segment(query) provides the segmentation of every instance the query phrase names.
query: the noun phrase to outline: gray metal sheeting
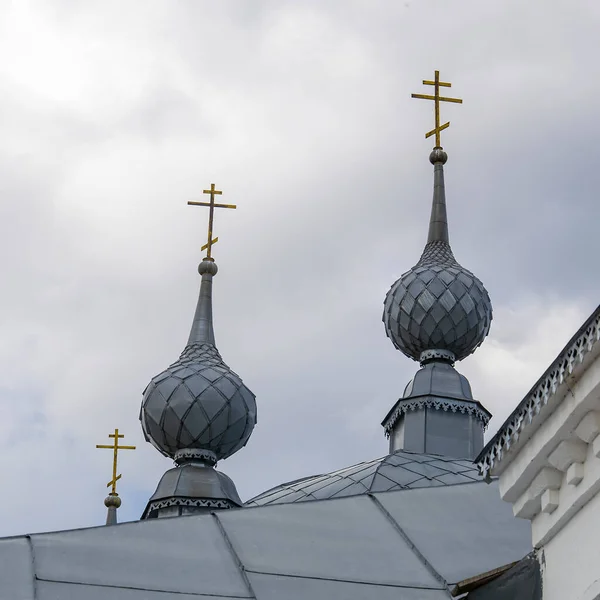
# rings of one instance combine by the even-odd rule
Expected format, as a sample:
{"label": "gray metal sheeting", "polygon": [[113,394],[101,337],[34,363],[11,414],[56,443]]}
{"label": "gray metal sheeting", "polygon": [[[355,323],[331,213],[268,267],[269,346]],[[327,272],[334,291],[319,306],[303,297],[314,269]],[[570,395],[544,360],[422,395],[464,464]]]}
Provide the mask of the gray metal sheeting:
{"label": "gray metal sheeting", "polygon": [[323,475],[318,475],[282,484],[265,492],[246,502],[246,506],[252,506],[321,500],[328,498],[361,495],[371,492],[383,492],[416,487],[446,486],[482,480],[473,462],[465,459],[454,459],[434,454],[425,454],[398,450],[393,453],[378,459],[362,463]]}
{"label": "gray metal sheeting", "polygon": [[110,588],[98,586],[50,582],[39,582],[37,591],[36,600],[156,600],[236,600],[240,597],[230,596],[220,596],[196,594],[191,595],[168,592],[160,592],[122,588]]}
{"label": "gray metal sheeting", "polygon": [[0,540],[0,598],[15,600],[150,600],[218,598],[254,598],[258,600],[320,598],[436,600],[450,597],[448,587],[458,581],[524,557],[530,550],[530,523],[514,519],[509,506],[501,501],[495,484],[479,483],[400,491],[303,503],[228,510],[212,514],[147,521]]}
{"label": "gray metal sheeting", "polygon": [[526,557],[506,572],[497,578],[470,592],[468,598],[474,600],[542,600],[542,585],[540,569],[540,564],[535,556],[531,555]]}
{"label": "gray metal sheeting", "polygon": [[214,518],[194,519],[165,519],[147,524],[137,523],[32,536],[37,577],[44,580],[70,582],[188,593],[217,594],[246,597],[250,595],[232,555]]}
{"label": "gray metal sheeting", "polygon": [[9,538],[0,540],[0,598],[14,600],[31,600],[34,596],[33,560],[28,538]]}
{"label": "gray metal sheeting", "polygon": [[249,574],[250,580],[258,598],[262,600],[330,600],[334,599],[355,600],[442,600],[449,598],[447,591],[404,588],[376,585],[370,585],[333,581],[258,574]]}
{"label": "gray metal sheeting", "polygon": [[276,505],[267,510],[230,511],[219,516],[235,548],[239,548],[240,559],[247,569],[265,573],[294,574],[298,576],[380,584],[441,588],[440,584],[415,555],[405,541],[399,536],[383,513],[375,507],[372,499],[366,495],[327,502],[312,502],[300,504],[293,511],[286,505]]}
{"label": "gray metal sheeting", "polygon": [[449,582],[456,583],[465,579],[513,562],[531,551],[531,529],[529,521],[514,518],[511,505],[501,500],[497,482],[490,484],[470,484],[439,488],[415,490],[404,494],[379,494],[378,498],[382,505],[401,526],[406,534],[421,552],[434,566],[438,573]]}

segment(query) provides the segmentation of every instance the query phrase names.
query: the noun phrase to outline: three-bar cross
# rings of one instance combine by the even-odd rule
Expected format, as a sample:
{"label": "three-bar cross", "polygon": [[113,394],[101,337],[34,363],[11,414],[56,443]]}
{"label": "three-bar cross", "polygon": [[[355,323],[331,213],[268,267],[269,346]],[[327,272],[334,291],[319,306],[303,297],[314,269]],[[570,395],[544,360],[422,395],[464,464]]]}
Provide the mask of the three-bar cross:
{"label": "three-bar cross", "polygon": [[114,438],[114,444],[110,445],[96,445],[96,448],[107,449],[112,449],[114,453],[113,456],[113,476],[112,481],[108,482],[107,487],[113,486],[110,495],[116,496],[118,495],[116,491],[116,483],[121,477],[120,473],[117,477],[117,464],[118,450],[135,450],[136,446],[122,446],[118,445],[119,438],[123,438],[125,436],[119,433],[119,429],[115,429],[114,434],[109,434],[108,438]]}
{"label": "three-bar cross", "polygon": [[434,86],[434,95],[415,94],[411,94],[412,99],[413,98],[425,99],[434,101],[435,109],[435,128],[427,133],[425,136],[426,139],[435,134],[436,138],[436,147],[441,147],[440,135],[441,131],[449,127],[450,121],[440,126],[440,102],[444,102],[463,103],[462,99],[445,97],[441,97],[439,93],[439,87],[451,87],[451,83],[440,81],[439,75],[439,71],[435,71],[434,81],[423,80],[423,85],[430,85]]}
{"label": "three-bar cross", "polygon": [[215,184],[211,184],[210,190],[203,190],[203,194],[210,194],[210,203],[202,202],[188,201],[187,205],[201,206],[205,206],[209,207],[208,240],[206,244],[202,246],[201,251],[207,250],[207,259],[212,259],[211,253],[212,245],[218,241],[218,237],[213,239],[212,235],[213,231],[214,208],[223,208],[236,209],[236,205],[220,204],[215,204],[215,195],[221,195],[222,191],[215,190]]}

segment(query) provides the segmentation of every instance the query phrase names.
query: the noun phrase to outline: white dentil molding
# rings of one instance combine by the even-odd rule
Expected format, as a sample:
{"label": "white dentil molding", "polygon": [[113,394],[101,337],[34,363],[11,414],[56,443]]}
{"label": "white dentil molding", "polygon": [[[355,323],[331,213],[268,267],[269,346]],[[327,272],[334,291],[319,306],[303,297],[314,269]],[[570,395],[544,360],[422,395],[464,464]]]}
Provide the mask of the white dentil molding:
{"label": "white dentil molding", "polygon": [[539,548],[548,543],[591,498],[600,493],[600,358],[586,364],[584,369],[561,396],[561,401],[555,404],[526,442],[505,461],[499,479],[499,488],[502,498],[513,504],[514,515],[532,521],[532,540],[534,547]]}

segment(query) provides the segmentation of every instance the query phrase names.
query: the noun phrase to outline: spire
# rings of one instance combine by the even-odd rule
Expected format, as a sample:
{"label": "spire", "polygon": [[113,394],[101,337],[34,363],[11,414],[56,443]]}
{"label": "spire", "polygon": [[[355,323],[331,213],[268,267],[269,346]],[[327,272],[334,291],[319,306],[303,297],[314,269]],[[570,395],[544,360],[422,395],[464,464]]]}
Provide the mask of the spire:
{"label": "spire", "polygon": [[439,241],[449,244],[448,223],[447,216],[443,166],[447,160],[447,154],[440,148],[435,148],[430,155],[430,161],[434,166],[434,185],[432,206],[427,243]]}
{"label": "spire", "polygon": [[461,99],[440,96],[440,87],[451,87],[450,83],[440,81],[439,71],[435,71],[435,78],[422,84],[434,86],[434,95],[411,94],[415,98],[434,101],[435,127],[424,136],[435,136],[436,143],[429,158],[434,168],[434,190],[427,242],[418,263],[397,280],[386,295],[383,318],[386,333],[396,348],[411,358],[420,362],[422,367],[406,388],[402,397],[391,409],[382,424],[390,440],[390,451],[402,448],[413,451],[441,454],[456,457],[475,458],[483,443],[483,430],[491,415],[472,397],[468,380],[454,370],[454,363],[472,353],[483,341],[489,332],[492,316],[492,307],[488,294],[480,280],[457,262],[450,248],[444,177],[444,166],[448,157],[441,145],[441,132],[449,127],[450,123],[440,124],[440,102],[462,103]]}
{"label": "spire", "polygon": [[223,193],[212,184],[210,189],[203,192],[210,195],[210,202],[188,202],[188,204],[210,207],[207,243],[201,248],[208,253],[198,267],[201,280],[199,297],[188,341],[178,360],[152,379],[144,392],[140,416],[144,437],[164,455],[174,459],[176,467],[165,473],[142,515],[143,519],[178,515],[220,508],[228,508],[241,505],[235,486],[229,478],[215,469],[217,461],[229,457],[246,444],[256,423],[256,407],[255,396],[243,383],[240,377],[225,364],[216,348],[212,312],[212,281],[219,270],[212,256],[212,247],[219,239],[213,236],[214,208],[236,208],[235,205],[215,204],[214,197]]}
{"label": "spire", "polygon": [[96,445],[96,448],[113,450],[113,472],[112,480],[107,483],[107,487],[112,487],[111,491],[104,501],[104,503],[108,510],[107,514],[106,525],[112,525],[117,523],[117,510],[121,505],[121,501],[116,490],[117,481],[121,479],[121,474],[117,475],[118,450],[135,450],[136,446],[121,446],[117,441],[125,435],[119,434],[119,430],[115,428],[115,431],[107,437],[115,439],[112,445]]}
{"label": "spire", "polygon": [[188,345],[206,343],[214,346],[215,342],[212,313],[212,283],[213,277],[218,273],[218,268],[213,259],[207,257],[199,265],[198,270],[202,278],[201,283],[199,297],[192,326],[188,340]]}

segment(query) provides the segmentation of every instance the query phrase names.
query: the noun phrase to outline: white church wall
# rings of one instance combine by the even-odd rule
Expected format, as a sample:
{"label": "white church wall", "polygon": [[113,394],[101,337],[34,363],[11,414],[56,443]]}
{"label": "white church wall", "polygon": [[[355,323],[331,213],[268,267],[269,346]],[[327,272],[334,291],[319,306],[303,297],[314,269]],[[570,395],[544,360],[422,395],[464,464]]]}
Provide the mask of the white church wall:
{"label": "white church wall", "polygon": [[[531,412],[516,436],[512,425],[504,425],[500,433],[504,438],[503,453],[497,456],[490,473],[499,477],[499,488],[502,498],[512,504],[514,516],[532,521],[532,543],[540,560],[544,600],[600,600],[600,343],[600,328],[593,336],[586,334],[586,346],[579,345],[581,360],[570,374],[561,376],[558,370],[551,370],[550,376],[552,382],[546,404]],[[582,348],[590,349],[584,354]]]}
{"label": "white church wall", "polygon": [[540,554],[542,568],[543,596],[544,600],[600,600],[600,495],[597,495],[589,502],[570,520],[569,524],[556,534],[544,547]]}

